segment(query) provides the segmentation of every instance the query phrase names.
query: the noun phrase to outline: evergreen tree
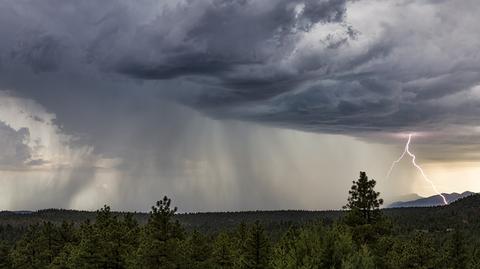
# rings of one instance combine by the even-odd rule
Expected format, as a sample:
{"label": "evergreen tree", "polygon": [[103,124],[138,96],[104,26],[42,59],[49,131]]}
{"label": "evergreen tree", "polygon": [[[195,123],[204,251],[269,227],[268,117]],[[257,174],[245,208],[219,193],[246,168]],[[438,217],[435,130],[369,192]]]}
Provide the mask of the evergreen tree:
{"label": "evergreen tree", "polygon": [[376,184],[375,180],[369,180],[365,172],[360,172],[360,176],[358,180],[354,181],[350,191],[349,192],[348,203],[343,208],[348,210],[344,220],[346,224],[353,228],[353,238],[357,245],[358,246],[375,243],[382,235],[389,234],[391,231],[392,226],[389,220],[383,216],[379,208],[383,203],[383,199],[379,198],[380,193],[375,191],[374,188]]}
{"label": "evergreen tree", "polygon": [[373,256],[371,254],[366,245],[363,245],[360,249],[359,251],[355,252],[352,254],[347,256],[342,262],[342,264],[341,269],[376,269]]}
{"label": "evergreen tree", "polygon": [[358,253],[354,252],[355,247],[350,233],[348,229],[341,225],[335,225],[329,229],[320,224],[309,225],[301,229],[299,233],[292,230],[288,231],[275,247],[273,253],[272,261],[271,263],[273,268],[292,269],[305,268],[340,268],[345,265],[351,264],[355,266],[365,261],[360,256],[353,260],[350,260],[353,255]]}
{"label": "evergreen tree", "polygon": [[50,269],[73,269],[76,267],[72,267],[71,262],[72,250],[74,249],[74,245],[72,244],[66,244],[62,250],[59,254],[48,267]]}
{"label": "evergreen tree", "polygon": [[123,245],[124,249],[123,254],[125,261],[128,266],[126,267],[131,267],[135,265],[136,260],[136,250],[138,249],[140,242],[140,232],[141,230],[138,223],[134,218],[132,213],[125,214],[123,219],[122,226],[124,231],[122,235]]}
{"label": "evergreen tree", "polygon": [[236,229],[234,233],[233,239],[234,267],[234,268],[238,269],[243,267],[244,261],[245,256],[243,252],[245,250],[245,246],[248,232],[248,228],[245,222],[241,222]]}
{"label": "evergreen tree", "polygon": [[67,224],[65,221],[61,226],[57,226],[50,222],[44,222],[40,225],[31,225],[21,239],[16,244],[10,255],[11,262],[14,268],[45,268],[51,265],[56,258],[62,252],[66,245],[72,243],[75,239],[73,224]]}
{"label": "evergreen tree", "polygon": [[235,232],[235,238],[237,247],[238,246],[243,246],[246,240],[248,232],[248,228],[245,222],[241,222],[243,223],[240,223]]}
{"label": "evergreen tree", "polygon": [[214,243],[212,255],[213,255],[214,268],[219,269],[228,269],[233,268],[234,262],[234,253],[232,241],[227,233],[221,232],[216,238]]}
{"label": "evergreen tree", "polygon": [[449,239],[447,249],[447,258],[446,263],[449,264],[449,268],[456,269],[463,269],[467,267],[467,254],[464,239],[462,234],[459,229],[455,229]]}
{"label": "evergreen tree", "polygon": [[397,240],[392,249],[387,256],[387,263],[389,268],[398,269],[405,269],[409,268],[416,269],[431,269],[438,268],[438,259],[437,255],[438,253],[434,247],[432,239],[423,232],[417,232],[413,238],[407,241],[405,240]]}
{"label": "evergreen tree", "polygon": [[[478,222],[466,221],[464,217],[459,217],[458,203],[445,207],[397,210],[388,211],[397,219],[396,233],[384,234],[387,221],[378,212],[381,201],[373,190],[374,185],[363,173],[353,187],[346,207],[349,211],[345,220],[348,225],[343,222],[325,225],[319,223],[307,224],[297,229],[288,227],[286,223],[268,225],[268,235],[258,220],[253,226],[243,223],[230,233],[222,232],[215,237],[196,231],[186,234],[175,217],[176,208],[171,209],[171,201],[166,197],[152,208],[147,224],[140,227],[132,214],[125,214],[121,217],[107,206],[98,211],[95,223],[87,221],[78,227],[72,223],[64,222],[60,225],[45,222],[24,228],[20,225],[0,225],[0,268],[14,268],[85,269],[96,268],[121,269],[125,268],[206,269],[270,269],[347,269],[351,268],[366,269],[374,268],[397,269],[454,269],[458,268],[480,269],[480,248],[476,245],[480,227]],[[452,232],[442,232],[456,224],[461,224]],[[478,206],[469,212],[473,214],[478,211]],[[421,216],[429,211],[439,215],[432,214]],[[414,216],[409,218],[405,224],[405,216]],[[368,203],[368,198],[377,201]],[[276,242],[271,249],[270,242]],[[416,216],[420,219],[412,221]]]}
{"label": "evergreen tree", "polygon": [[211,246],[204,235],[195,230],[191,234],[186,241],[182,245],[183,255],[182,268],[189,269],[204,269],[213,268],[213,264],[211,258],[212,255],[211,250]]}
{"label": "evergreen tree", "polygon": [[376,180],[369,180],[365,172],[360,172],[360,176],[358,180],[354,181],[350,191],[349,192],[348,203],[344,208],[349,210],[348,219],[350,222],[350,224],[358,225],[367,224],[371,224],[379,220],[381,213],[379,208],[383,203],[383,199],[379,199],[380,193],[375,191],[374,188],[376,184]]}
{"label": "evergreen tree", "polygon": [[117,269],[126,268],[128,263],[128,258],[131,253],[136,247],[135,241],[131,238],[139,235],[131,233],[135,231],[136,227],[127,216],[126,221],[121,221],[110,212],[110,207],[106,206],[97,212],[97,217],[94,224],[85,223],[81,229],[81,239],[79,245],[74,247],[71,251],[70,257],[68,259],[68,264],[70,268],[108,268]]}
{"label": "evergreen tree", "polygon": [[40,228],[39,240],[43,246],[41,247],[43,252],[42,256],[45,256],[47,260],[47,264],[50,264],[59,253],[63,247],[66,242],[64,240],[61,234],[59,229],[49,222],[43,224],[41,230]]}
{"label": "evergreen tree", "polygon": [[78,245],[73,246],[69,249],[65,249],[62,256],[63,259],[58,259],[54,260],[55,267],[60,268],[64,266],[71,269],[76,268],[82,269],[93,268],[101,268],[102,264],[101,249],[101,242],[103,238],[101,238],[100,234],[96,233],[94,228],[92,224],[88,220],[81,224],[79,232],[80,241],[79,241]]}
{"label": "evergreen tree", "polygon": [[317,223],[302,228],[299,232],[298,236],[290,235],[291,239],[295,238],[292,245],[289,247],[289,252],[287,260],[289,264],[287,268],[314,268],[322,265],[323,261],[323,257],[326,249],[325,242],[325,235],[326,231],[322,224]]}
{"label": "evergreen tree", "polygon": [[300,252],[297,248],[298,241],[298,234],[296,230],[291,226],[288,231],[284,234],[280,240],[273,249],[272,253],[272,257],[271,264],[273,268],[278,269],[288,269],[301,268],[303,257],[298,257]]}
{"label": "evergreen tree", "polygon": [[58,229],[59,235],[62,241],[66,244],[74,243],[78,242],[78,238],[77,233],[74,226],[74,223],[65,221],[63,221],[61,225]]}
{"label": "evergreen tree", "polygon": [[375,244],[368,246],[371,248],[371,252],[373,256],[376,267],[377,268],[387,268],[387,257],[389,252],[391,251],[395,241],[394,242],[394,237],[391,235],[386,235],[388,236],[383,236],[379,238]]}
{"label": "evergreen tree", "polygon": [[11,266],[9,256],[10,246],[5,241],[1,240],[0,240],[0,268],[4,268],[6,269],[11,268]]}
{"label": "evergreen tree", "polygon": [[250,269],[265,269],[269,268],[270,243],[268,238],[265,233],[264,229],[258,220],[250,229],[247,235],[245,243],[242,250],[243,258],[241,268]]}
{"label": "evergreen tree", "polygon": [[469,259],[467,268],[470,269],[480,269],[480,245],[476,244],[475,244],[472,250],[472,252]]}
{"label": "evergreen tree", "polygon": [[142,237],[135,261],[134,268],[163,269],[177,268],[180,264],[178,254],[180,250],[180,244],[183,237],[183,231],[178,221],[172,221],[177,209],[178,208],[170,208],[171,200],[165,196],[162,200],[157,202],[155,206],[152,207],[148,222],[144,228],[142,233]]}
{"label": "evergreen tree", "polygon": [[346,258],[351,256],[354,252],[354,244],[350,233],[344,226],[336,225],[326,232],[323,240],[324,250],[322,254],[321,260],[322,268],[341,268],[342,263]]}

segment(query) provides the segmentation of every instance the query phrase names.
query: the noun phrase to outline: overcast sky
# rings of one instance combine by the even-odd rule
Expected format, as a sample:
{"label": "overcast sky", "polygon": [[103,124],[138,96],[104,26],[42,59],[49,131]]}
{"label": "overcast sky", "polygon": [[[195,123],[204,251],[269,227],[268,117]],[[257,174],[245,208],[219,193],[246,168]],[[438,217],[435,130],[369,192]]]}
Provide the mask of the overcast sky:
{"label": "overcast sky", "polygon": [[480,191],[480,34],[478,30],[480,9],[477,0],[200,0],[81,1],[67,0],[7,0],[0,3],[0,209],[14,210],[56,207],[94,210],[107,203],[120,210],[146,210],[166,193],[182,211],[250,210],[255,209],[336,209],[345,203],[351,181],[357,178],[360,170],[377,180],[379,189],[387,201],[408,193],[435,194],[406,158],[386,179],[391,162],[401,156],[408,133],[414,133],[411,150],[441,192]]}

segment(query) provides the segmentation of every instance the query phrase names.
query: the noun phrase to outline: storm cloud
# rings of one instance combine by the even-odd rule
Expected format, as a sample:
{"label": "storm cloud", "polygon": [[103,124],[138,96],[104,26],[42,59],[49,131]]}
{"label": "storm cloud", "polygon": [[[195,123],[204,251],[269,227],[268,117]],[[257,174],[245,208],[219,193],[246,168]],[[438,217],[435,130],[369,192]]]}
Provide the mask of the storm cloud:
{"label": "storm cloud", "polygon": [[[478,34],[475,30],[477,5],[473,1],[463,0],[459,3],[451,1],[342,1],[338,0],[296,1],[141,1],[135,4],[128,1],[80,2],[60,2],[51,0],[44,2],[26,1],[22,2],[8,1],[2,3],[2,64],[5,73],[14,66],[26,66],[39,76],[46,72],[103,72],[108,79],[127,78],[136,81],[183,81],[186,86],[158,90],[176,101],[216,117],[250,120],[320,132],[349,133],[371,131],[434,130],[454,123],[469,126],[477,126],[479,70]],[[444,101],[462,93],[470,94],[470,98],[449,103]]]}
{"label": "storm cloud", "polygon": [[[278,203],[280,191],[271,188],[272,181],[263,182],[259,178],[279,177],[258,167],[248,161],[262,147],[277,147],[286,141],[271,139],[277,131],[255,131],[260,130],[292,129],[320,134],[342,135],[341,141],[355,138],[358,143],[389,143],[397,139],[391,134],[411,132],[419,133],[417,149],[430,161],[478,161],[480,110],[480,33],[477,29],[480,7],[475,0],[442,1],[324,0],[286,0],[120,1],[0,1],[0,90],[34,103],[52,115],[46,121],[56,132],[70,138],[61,142],[75,149],[92,149],[81,157],[71,176],[73,186],[62,199],[73,205],[87,199],[78,194],[84,185],[79,177],[95,178],[104,160],[114,160],[116,183],[102,183],[116,186],[115,194],[121,193],[135,209],[138,194],[147,192],[155,178],[161,177],[161,189],[185,196],[189,208],[194,208],[193,198],[187,199],[193,192],[211,208],[216,208],[199,183],[192,182],[181,184],[178,178],[194,178],[192,171],[220,180],[233,179],[230,183],[220,188],[235,189],[238,195],[249,192],[247,185],[258,184],[258,197],[237,207],[252,208],[255,201],[262,200],[267,208],[287,205]],[[0,158],[0,164],[12,162],[30,166],[45,166],[49,160],[30,156],[32,149],[22,144],[32,127],[27,125],[9,129],[13,117],[3,117],[0,126],[0,144],[16,145],[15,154]],[[139,178],[145,186],[130,184],[132,178]],[[215,162],[231,169],[227,172],[211,164]],[[278,148],[271,151],[272,157],[283,150]],[[267,155],[256,160],[268,163]],[[280,162],[287,161],[289,153],[285,153]],[[278,169],[278,162],[267,168]],[[211,136],[223,141],[216,144]],[[222,144],[223,150],[213,149]]]}
{"label": "storm cloud", "polygon": [[17,131],[13,129],[4,123],[0,121],[0,132],[1,142],[0,146],[2,149],[2,153],[0,156],[0,166],[21,166],[25,165],[30,158],[31,154],[30,152],[31,150],[29,146],[25,143],[29,138],[29,133],[28,129],[24,128]]}

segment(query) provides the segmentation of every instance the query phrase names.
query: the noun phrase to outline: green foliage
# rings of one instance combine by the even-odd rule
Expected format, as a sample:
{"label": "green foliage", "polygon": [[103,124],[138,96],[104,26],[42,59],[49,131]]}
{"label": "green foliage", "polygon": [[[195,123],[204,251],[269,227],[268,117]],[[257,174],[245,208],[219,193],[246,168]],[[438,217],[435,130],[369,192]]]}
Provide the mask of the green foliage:
{"label": "green foliage", "polygon": [[353,181],[353,184],[349,193],[348,202],[344,209],[348,210],[344,220],[347,225],[353,227],[354,240],[359,245],[368,244],[376,241],[381,236],[390,233],[391,226],[388,219],[384,218],[379,208],[383,203],[383,199],[379,198],[380,193],[375,191],[374,188],[376,184],[375,180],[369,180],[365,172],[360,172],[360,176],[357,181]]}
{"label": "green foliage", "polygon": [[299,268],[303,269],[312,268],[324,268],[328,269],[335,268],[376,268],[373,255],[366,245],[357,248],[355,244],[351,233],[348,227],[341,225],[335,225],[331,227],[326,227],[320,224],[315,224],[304,227],[298,231],[294,229],[288,231],[285,235],[276,245],[273,252],[272,267],[277,268],[293,269]]}
{"label": "green foliage", "polygon": [[239,268],[250,269],[265,269],[269,268],[270,264],[270,243],[268,238],[262,226],[258,220],[249,230],[246,235],[245,241],[242,245],[240,257]]}
{"label": "green foliage", "polygon": [[214,242],[212,255],[213,261],[213,267],[216,269],[228,269],[233,268],[235,256],[234,247],[234,243],[230,236],[226,233],[222,231],[216,238]]}
{"label": "green foliage", "polygon": [[360,250],[353,253],[344,258],[342,262],[341,268],[344,269],[375,269],[374,257],[373,256],[366,245],[365,245],[360,248]]}
{"label": "green foliage", "polygon": [[371,224],[377,221],[380,217],[380,212],[379,208],[383,203],[383,199],[378,199],[380,193],[373,190],[376,184],[376,180],[369,180],[365,172],[360,172],[360,176],[358,180],[354,181],[350,191],[349,190],[348,204],[343,208],[350,210],[350,214],[347,215],[347,219],[353,224],[357,225],[367,224]]}
{"label": "green foliage", "polygon": [[126,214],[122,221],[112,214],[109,207],[107,206],[98,211],[96,221],[92,224],[88,221],[82,224],[76,234],[73,225],[64,222],[59,228],[59,233],[65,242],[65,246],[62,250],[50,263],[50,268],[127,268],[133,252],[137,249],[138,244],[139,230],[138,225],[131,215]]}
{"label": "green foliage", "polygon": [[299,232],[294,228],[292,226],[280,240],[273,249],[272,253],[272,257],[271,264],[273,268],[284,269],[297,268],[301,268],[302,264],[301,264],[303,256],[300,252],[298,245],[299,241]]}
{"label": "green foliage", "polygon": [[387,254],[388,266],[390,268],[401,269],[408,268],[429,269],[438,268],[439,259],[438,254],[438,250],[435,249],[432,238],[424,232],[417,232],[413,237],[408,240],[397,240],[394,244],[392,250]]}
{"label": "green foliage", "polygon": [[477,244],[476,243],[472,250],[470,259],[468,262],[467,268],[470,269],[480,269],[480,246]]}
{"label": "green foliage", "polygon": [[55,226],[51,222],[47,222],[40,225],[34,225],[30,226],[25,235],[17,243],[11,253],[10,257],[13,268],[44,268],[53,262],[53,261],[63,248],[66,243],[68,243],[68,238],[65,238],[62,229]]}
{"label": "green foliage", "polygon": [[[378,192],[373,191],[375,185],[363,173],[352,188],[347,206],[348,211],[344,220],[337,222],[315,222],[294,226],[289,223],[275,224],[259,222],[242,222],[236,229],[206,232],[194,229],[185,230],[176,217],[176,208],[171,208],[171,200],[165,197],[153,206],[148,219],[140,225],[134,215],[113,213],[107,205],[98,211],[94,220],[75,225],[71,222],[44,222],[24,228],[0,224],[0,268],[69,269],[114,268],[211,269],[369,269],[373,268],[390,269],[438,269],[480,269],[480,225],[464,218],[457,222],[459,208],[466,203],[473,206],[469,200],[462,201],[444,209],[412,209],[418,219],[424,218],[420,225],[412,225],[408,222],[401,222],[402,210],[393,221],[381,215],[378,208],[381,203]],[[438,212],[447,212],[447,218],[440,222],[436,217]],[[424,212],[436,212],[430,216]],[[257,212],[250,214],[257,216]]]}
{"label": "green foliage", "polygon": [[6,241],[0,241],[0,268],[11,268],[10,260],[9,256],[10,248]]}
{"label": "green foliage", "polygon": [[136,268],[161,268],[163,269],[176,268],[180,266],[181,262],[179,255],[182,241],[184,237],[184,232],[178,221],[173,221],[173,217],[177,209],[178,208],[170,208],[171,200],[165,196],[162,200],[157,202],[156,206],[153,205],[148,222],[142,231],[141,241],[134,260],[133,265]]}
{"label": "green foliage", "polygon": [[468,260],[466,247],[465,244],[465,240],[462,233],[456,228],[451,235],[448,242],[447,247],[447,259],[444,263],[448,265],[448,268],[457,269],[462,269],[467,268],[467,264]]}
{"label": "green foliage", "polygon": [[138,228],[128,215],[122,220],[113,215],[109,207],[107,206],[97,212],[96,222],[93,225],[88,222],[84,223],[79,229],[80,239],[77,245],[72,244],[65,248],[63,253],[52,263],[52,268],[126,268],[128,263],[131,252],[135,250],[137,245],[136,240],[138,236]]}
{"label": "green foliage", "polygon": [[207,238],[202,234],[195,230],[188,237],[181,246],[181,248],[183,251],[183,258],[181,262],[181,267],[187,269],[204,269],[213,267],[212,254],[212,247],[210,243]]}

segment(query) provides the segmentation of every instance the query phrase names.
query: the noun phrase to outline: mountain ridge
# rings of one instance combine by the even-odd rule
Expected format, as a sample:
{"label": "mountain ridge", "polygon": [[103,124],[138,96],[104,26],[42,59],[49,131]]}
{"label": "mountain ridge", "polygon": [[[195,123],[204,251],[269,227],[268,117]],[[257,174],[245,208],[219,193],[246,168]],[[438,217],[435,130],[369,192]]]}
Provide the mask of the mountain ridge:
{"label": "mountain ridge", "polygon": [[[416,207],[423,207],[442,206],[444,205],[443,198],[439,195],[435,195],[427,197],[412,200],[402,201],[397,201],[392,203],[387,206],[387,208],[393,208]],[[475,192],[467,191],[461,193],[454,192],[452,193],[441,193],[446,199],[449,204],[454,202],[460,199],[476,194]]]}

